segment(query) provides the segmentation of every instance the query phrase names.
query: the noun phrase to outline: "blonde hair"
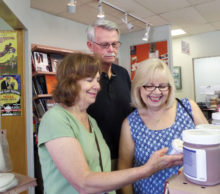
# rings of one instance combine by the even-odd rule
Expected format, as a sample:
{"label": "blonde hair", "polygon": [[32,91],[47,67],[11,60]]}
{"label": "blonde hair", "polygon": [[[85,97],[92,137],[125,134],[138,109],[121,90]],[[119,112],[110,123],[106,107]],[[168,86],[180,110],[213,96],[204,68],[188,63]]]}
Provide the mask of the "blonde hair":
{"label": "blonde hair", "polygon": [[159,59],[153,58],[154,59],[149,59],[144,61],[139,64],[137,70],[136,70],[134,78],[132,82],[131,89],[131,100],[132,106],[133,106],[137,108],[147,108],[146,104],[143,101],[140,95],[140,88],[145,85],[149,83],[158,76],[159,76],[158,73],[162,73],[167,79],[170,86],[168,99],[166,103],[167,108],[171,107],[173,105],[175,97],[175,87],[173,77],[167,64],[163,62],[163,61]]}

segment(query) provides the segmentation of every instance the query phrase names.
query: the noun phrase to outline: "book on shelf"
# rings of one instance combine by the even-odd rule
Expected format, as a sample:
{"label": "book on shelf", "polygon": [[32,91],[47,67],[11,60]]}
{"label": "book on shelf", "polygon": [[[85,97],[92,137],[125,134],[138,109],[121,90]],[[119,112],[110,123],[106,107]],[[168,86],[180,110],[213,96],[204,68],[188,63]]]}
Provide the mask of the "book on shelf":
{"label": "book on shelf", "polygon": [[34,107],[37,114],[38,118],[41,118],[46,111],[45,106],[43,104],[41,99],[37,99],[33,101]]}
{"label": "book on shelf", "polygon": [[32,93],[33,97],[38,95],[37,90],[36,92],[36,88],[33,81],[32,82]]}
{"label": "book on shelf", "polygon": [[57,71],[57,67],[63,59],[65,57],[63,55],[59,54],[48,54],[49,56],[49,58],[51,66],[52,72],[56,72]]}
{"label": "book on shelf", "polygon": [[33,81],[33,85],[38,95],[40,94],[44,94],[44,91],[40,83],[39,82],[39,81],[35,75],[32,79]]}
{"label": "book on shelf", "polygon": [[46,82],[47,92],[48,94],[52,94],[53,91],[57,83],[56,76],[52,75],[45,75]]}
{"label": "book on shelf", "polygon": [[31,61],[32,69],[32,73],[36,72],[34,59],[32,54],[31,56]]}
{"label": "book on shelf", "polygon": [[36,71],[49,72],[51,71],[51,68],[48,60],[48,56],[47,53],[38,52],[34,51],[36,52],[33,52],[33,56],[34,60],[35,68]]}
{"label": "book on shelf", "polygon": [[35,77],[37,78],[39,85],[40,83],[41,89],[42,87],[43,94],[48,94],[47,89],[45,76],[44,75],[40,75]]}

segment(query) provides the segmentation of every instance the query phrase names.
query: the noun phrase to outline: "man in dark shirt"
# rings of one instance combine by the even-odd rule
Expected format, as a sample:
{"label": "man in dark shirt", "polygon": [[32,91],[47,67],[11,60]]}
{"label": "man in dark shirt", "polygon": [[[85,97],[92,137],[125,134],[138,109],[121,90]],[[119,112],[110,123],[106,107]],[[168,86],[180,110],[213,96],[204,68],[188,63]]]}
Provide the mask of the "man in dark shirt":
{"label": "man in dark shirt", "polygon": [[130,88],[131,86],[130,77],[126,69],[122,67],[115,64],[114,63],[116,59],[120,45],[119,38],[119,30],[115,23],[105,20],[97,20],[95,23],[88,27],[87,34],[87,44],[89,48],[94,54],[98,54],[101,58],[102,62],[102,72],[100,81],[101,89],[96,99],[96,102],[89,107],[88,112],[91,116],[95,118],[111,151],[111,157],[113,161],[113,170],[115,170],[115,164],[118,157],[119,140],[122,122],[131,111],[130,100]]}

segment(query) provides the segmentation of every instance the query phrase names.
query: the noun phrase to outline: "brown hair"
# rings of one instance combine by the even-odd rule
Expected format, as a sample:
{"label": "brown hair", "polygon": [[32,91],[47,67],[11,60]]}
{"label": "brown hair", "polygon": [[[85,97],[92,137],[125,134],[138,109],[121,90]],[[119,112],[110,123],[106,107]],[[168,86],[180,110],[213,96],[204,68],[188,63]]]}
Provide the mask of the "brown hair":
{"label": "brown hair", "polygon": [[75,100],[79,93],[80,88],[79,87],[77,83],[80,80],[87,77],[95,77],[95,76],[98,72],[101,73],[101,68],[100,70],[101,65],[99,57],[88,54],[82,53],[74,53],[65,57],[62,62],[58,65],[56,77],[57,79],[57,85],[54,90],[53,93],[53,97],[56,103],[61,103],[67,106],[71,106],[74,105]]}

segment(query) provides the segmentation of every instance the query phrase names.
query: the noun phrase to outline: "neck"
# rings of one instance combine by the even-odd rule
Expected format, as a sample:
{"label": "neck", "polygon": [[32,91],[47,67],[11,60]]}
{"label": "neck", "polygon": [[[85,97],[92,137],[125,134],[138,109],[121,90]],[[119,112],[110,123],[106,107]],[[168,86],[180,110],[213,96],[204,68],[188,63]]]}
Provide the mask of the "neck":
{"label": "neck", "polygon": [[105,72],[108,76],[110,78],[112,74],[111,69],[111,67],[112,63],[102,63],[102,72]]}
{"label": "neck", "polygon": [[65,105],[61,104],[62,107],[67,110],[73,114],[83,115],[87,115],[87,109],[84,108],[77,105],[72,105],[74,106],[69,107]]}
{"label": "neck", "polygon": [[166,106],[162,106],[164,107],[152,108],[144,108],[141,110],[139,111],[142,112],[144,114],[148,115],[152,117],[152,116],[156,116],[159,115],[164,114],[165,111],[169,109],[166,108]]}

